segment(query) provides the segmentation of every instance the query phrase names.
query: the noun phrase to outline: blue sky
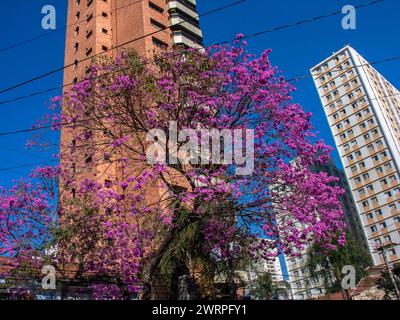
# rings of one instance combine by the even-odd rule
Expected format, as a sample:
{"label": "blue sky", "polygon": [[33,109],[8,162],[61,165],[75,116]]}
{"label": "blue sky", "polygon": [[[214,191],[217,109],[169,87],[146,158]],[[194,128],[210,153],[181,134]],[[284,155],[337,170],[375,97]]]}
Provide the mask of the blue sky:
{"label": "blue sky", "polygon": [[[399,31],[400,27],[400,2],[396,0],[386,0],[381,4],[357,10],[357,30],[342,30],[341,25],[342,15],[249,39],[249,51],[259,53],[268,48],[272,48],[271,61],[289,78],[310,74],[308,69],[345,45],[350,44],[368,60],[373,61],[400,55]],[[0,2],[2,17],[0,21],[0,90],[14,84],[54,69],[63,65],[66,9],[66,0],[15,0]],[[345,5],[350,4],[355,5],[368,2],[368,0],[323,1],[319,0],[299,1],[248,0],[238,6],[201,18],[206,45],[230,39],[238,33],[251,33],[340,10]],[[22,134],[9,136],[0,136],[0,185],[9,185],[12,180],[28,173],[31,168],[7,169],[15,166],[37,164],[51,160],[51,152],[32,152],[25,149],[25,143],[31,134]],[[60,92],[54,92],[7,104],[0,105],[0,133],[7,131],[31,127],[35,120],[46,112],[46,104],[52,96]],[[296,82],[297,91],[294,95],[294,100],[302,105],[307,110],[313,110],[313,124],[327,142],[333,146],[333,141],[311,78]],[[8,93],[0,94],[0,101],[31,93],[40,90],[55,87],[62,84],[62,71]],[[46,4],[54,5],[57,10],[57,32],[46,31],[41,28],[42,8]],[[396,86],[400,88],[399,61],[378,64],[376,68]],[[233,0],[198,0],[199,13],[233,2]],[[50,35],[19,47],[2,52],[1,49],[20,41],[46,33]],[[339,162],[335,152],[335,161]]]}

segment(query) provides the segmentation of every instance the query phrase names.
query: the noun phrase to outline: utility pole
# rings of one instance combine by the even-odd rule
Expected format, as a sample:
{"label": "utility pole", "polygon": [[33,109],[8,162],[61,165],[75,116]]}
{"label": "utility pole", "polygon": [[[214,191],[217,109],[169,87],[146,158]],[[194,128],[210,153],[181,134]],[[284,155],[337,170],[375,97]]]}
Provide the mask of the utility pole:
{"label": "utility pole", "polygon": [[392,283],[395,289],[397,300],[400,300],[400,291],[398,287],[395,279],[389,264],[387,257],[387,249],[398,245],[399,244],[391,243],[389,244],[388,244],[381,246],[378,250],[382,252],[385,263],[390,277]]}

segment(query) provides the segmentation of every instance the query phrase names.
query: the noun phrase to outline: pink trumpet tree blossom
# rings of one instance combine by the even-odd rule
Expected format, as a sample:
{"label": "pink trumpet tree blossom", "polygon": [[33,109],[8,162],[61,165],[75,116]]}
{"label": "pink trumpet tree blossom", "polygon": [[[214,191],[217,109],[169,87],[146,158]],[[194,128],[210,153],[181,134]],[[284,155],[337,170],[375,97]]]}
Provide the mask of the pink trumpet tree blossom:
{"label": "pink trumpet tree blossom", "polygon": [[[261,252],[266,260],[280,253],[291,255],[312,241],[327,245],[343,237],[343,215],[338,197],[342,191],[331,183],[336,179],[322,173],[313,173],[309,168],[315,161],[326,162],[331,149],[321,141],[317,141],[310,120],[311,115],[291,100],[293,88],[269,61],[269,49],[257,57],[246,52],[246,43],[238,39],[234,46],[224,45],[202,51],[179,48],[158,52],[150,62],[129,51],[114,61],[104,59],[92,65],[86,80],[79,82],[63,97],[52,99],[52,113],[37,125],[50,125],[53,129],[62,131],[60,169],[39,168],[31,178],[42,182],[22,181],[9,190],[1,189],[0,220],[0,253],[12,256],[24,251],[24,257],[38,255],[56,265],[59,270],[69,270],[75,264],[73,279],[93,275],[93,290],[99,298],[123,298],[139,291],[144,299],[150,297],[156,278],[166,272],[163,267],[173,264],[186,267],[188,273],[203,272],[210,265]],[[161,129],[168,134],[171,121],[176,122],[178,132],[183,129],[254,130],[254,168],[251,175],[235,175],[238,164],[188,164],[181,161],[152,164],[145,159],[149,143],[145,137],[152,129]],[[60,193],[56,196],[47,187],[46,180],[60,178]],[[176,151],[167,146],[166,158],[171,161]],[[178,142],[178,150],[184,147],[185,142]],[[269,238],[268,242],[256,241],[260,238]],[[30,145],[42,143],[37,138]],[[60,201],[57,208],[51,199]],[[48,255],[48,247],[56,248]],[[185,251],[184,258],[176,254]],[[174,254],[174,262],[167,257]]]}

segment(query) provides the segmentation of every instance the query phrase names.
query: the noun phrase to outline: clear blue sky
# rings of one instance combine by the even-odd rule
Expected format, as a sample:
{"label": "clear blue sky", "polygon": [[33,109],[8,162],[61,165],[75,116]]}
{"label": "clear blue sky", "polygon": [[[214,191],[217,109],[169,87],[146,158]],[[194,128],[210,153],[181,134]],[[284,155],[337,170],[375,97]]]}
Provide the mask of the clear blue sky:
{"label": "clear blue sky", "polygon": [[[346,44],[350,44],[368,60],[373,61],[400,55],[399,31],[400,27],[400,2],[396,0],[387,0],[374,6],[357,10],[357,30],[342,30],[341,25],[341,16],[338,16],[261,36],[249,40],[249,50],[257,54],[269,47],[273,50],[271,57],[272,63],[280,69],[287,78],[309,74],[309,68]],[[369,0],[341,0],[329,1],[313,0],[307,1],[289,0],[285,1],[263,0],[248,0],[236,7],[201,18],[206,45],[233,38],[236,33],[247,34],[317,16],[341,9],[344,5],[365,3]],[[0,90],[14,84],[59,67],[63,65],[65,29],[20,47],[0,53]],[[57,27],[61,30],[65,25],[67,0],[14,0],[12,1],[1,1],[0,6],[2,14],[0,22],[0,49],[29,38],[49,32],[41,29],[41,8],[49,3],[57,8]],[[22,168],[4,171],[3,169],[26,164],[36,164],[51,160],[51,154],[44,152],[37,153],[25,150],[25,143],[30,134],[21,134],[5,137],[0,136],[0,185],[8,185],[12,180],[28,173],[30,168]],[[47,111],[46,104],[53,94],[47,94],[0,106],[0,132],[31,127],[35,120]],[[297,83],[297,91],[294,95],[295,101],[300,103],[307,110],[314,110],[313,122],[321,137],[333,146],[333,141],[315,89],[311,79],[308,78]],[[62,72],[61,72],[8,93],[0,95],[0,101],[36,91],[62,85]],[[376,68],[396,86],[400,89],[399,60],[377,65]],[[232,2],[235,0],[197,0],[200,13]]]}

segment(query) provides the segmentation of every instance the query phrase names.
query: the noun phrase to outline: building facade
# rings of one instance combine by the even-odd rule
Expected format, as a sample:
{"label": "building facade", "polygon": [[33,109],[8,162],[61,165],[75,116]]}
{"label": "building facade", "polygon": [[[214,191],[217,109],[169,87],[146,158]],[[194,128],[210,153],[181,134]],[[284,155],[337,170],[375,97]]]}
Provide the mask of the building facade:
{"label": "building facade", "polygon": [[[203,41],[196,4],[196,0],[68,0],[68,10],[66,34],[64,84],[67,92],[71,85],[87,78],[90,66],[94,60],[103,57],[115,58],[125,50],[134,50],[142,57],[150,60],[154,52],[160,49],[177,45],[188,47],[201,48]],[[71,168],[76,181],[88,178],[99,182],[118,181],[120,170],[115,163],[110,164],[106,161],[98,159],[101,152],[94,148],[76,151],[77,135],[82,134],[79,130],[66,126],[61,129],[61,163],[64,168]],[[159,187],[157,186],[148,192],[150,198],[159,197]],[[72,188],[71,194],[66,192],[66,198],[75,196],[75,188]]]}
{"label": "building facade", "polygon": [[[309,169],[314,172],[325,172],[330,176],[334,176],[338,178],[338,181],[334,183],[346,191],[339,199],[341,203],[344,214],[344,218],[346,225],[346,231],[355,239],[367,249],[368,249],[368,243],[365,236],[361,220],[347,180],[344,172],[336,166],[332,158],[330,158],[328,162],[323,164],[315,162],[313,166]],[[307,261],[308,257],[307,252],[309,246],[300,251],[297,257],[287,258],[285,261],[287,266],[289,281],[291,285],[292,295],[295,300],[312,299],[316,298],[325,294],[325,289],[324,282],[322,278],[316,281],[310,278],[310,274],[307,268]]]}
{"label": "building facade", "polygon": [[374,265],[380,265],[384,263],[383,257],[377,249],[381,246],[389,243],[397,245],[389,250],[388,258],[391,263],[400,262],[400,203],[400,185],[399,181],[400,155],[400,92],[380,74],[358,53],[351,46],[346,46],[311,69],[311,73],[332,132],[361,221],[368,243],[368,247],[373,259]]}
{"label": "building facade", "polygon": [[190,47],[202,47],[202,32],[200,27],[196,4],[196,0],[80,0],[68,0],[68,10],[65,55],[65,66],[74,65],[65,69],[64,78],[64,84],[76,82],[84,78],[91,61],[90,57],[103,53],[115,57],[124,49],[134,49],[141,56],[151,56],[152,52],[159,47],[167,47],[177,43]]}
{"label": "building facade", "polygon": [[368,242],[366,238],[360,216],[349,185],[345,174],[343,170],[339,169],[335,164],[332,158],[330,158],[327,163],[322,163],[315,162],[311,169],[312,171],[317,172],[324,172],[331,176],[337,177],[338,181],[334,184],[337,186],[342,188],[345,192],[339,199],[341,203],[344,214],[344,218],[346,225],[346,231],[355,239],[367,249],[368,249]]}

